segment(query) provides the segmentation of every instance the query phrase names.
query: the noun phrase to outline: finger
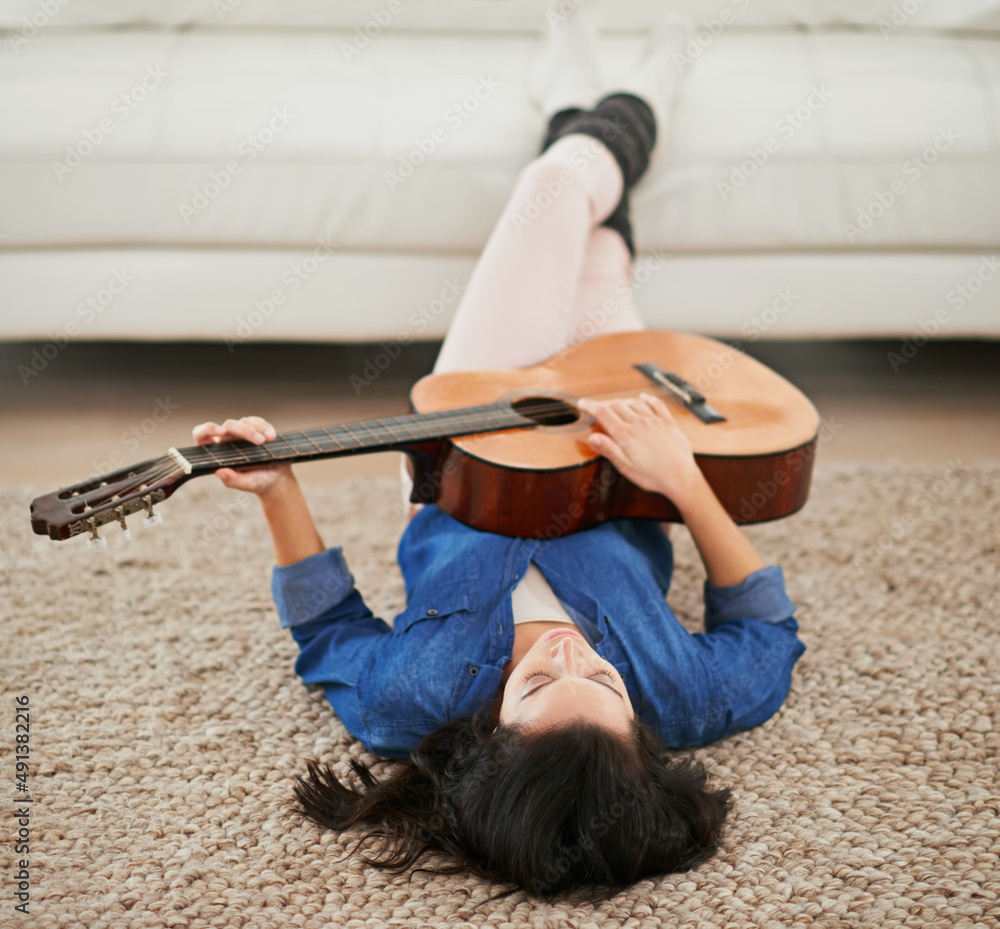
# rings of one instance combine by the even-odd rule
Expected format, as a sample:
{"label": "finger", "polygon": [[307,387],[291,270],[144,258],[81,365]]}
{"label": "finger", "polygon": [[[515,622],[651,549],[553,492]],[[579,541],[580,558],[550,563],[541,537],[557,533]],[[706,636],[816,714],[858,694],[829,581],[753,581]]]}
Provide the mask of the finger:
{"label": "finger", "polygon": [[639,395],[655,413],[669,422],[674,422],[674,416],[665,402],[660,398],[654,395],[645,393]]}
{"label": "finger", "polygon": [[622,421],[619,415],[614,410],[610,401],[600,402],[585,400],[578,403],[584,411],[592,415],[603,428],[608,431],[612,431],[622,426]]}
{"label": "finger", "polygon": [[649,425],[655,420],[659,418],[659,413],[649,402],[650,399],[649,395],[641,394],[639,396],[630,399],[629,404],[634,417],[634,421],[640,425]]}
{"label": "finger", "polygon": [[644,412],[640,405],[632,398],[626,398],[613,401],[613,408],[623,423],[634,424],[639,421]]}
{"label": "finger", "polygon": [[589,445],[601,455],[605,457],[613,463],[617,468],[626,465],[626,456],[621,448],[609,435],[602,433],[592,433],[587,440]]}
{"label": "finger", "polygon": [[267,422],[260,417],[254,416],[241,417],[240,422],[249,427],[251,431],[249,437],[250,440],[257,444],[268,440],[265,427],[261,425]]}
{"label": "finger", "polygon": [[221,428],[217,423],[209,421],[195,426],[192,431],[192,435],[197,444],[206,444],[212,441],[214,436]]}
{"label": "finger", "polygon": [[267,420],[262,417],[256,416],[250,416],[245,418],[252,422],[256,428],[258,432],[265,436],[267,440],[271,440],[275,438],[277,433],[275,429]]}
{"label": "finger", "polygon": [[254,443],[259,444],[266,441],[264,435],[260,433],[254,425],[245,417],[239,420],[227,419],[222,425],[230,437],[241,438]]}

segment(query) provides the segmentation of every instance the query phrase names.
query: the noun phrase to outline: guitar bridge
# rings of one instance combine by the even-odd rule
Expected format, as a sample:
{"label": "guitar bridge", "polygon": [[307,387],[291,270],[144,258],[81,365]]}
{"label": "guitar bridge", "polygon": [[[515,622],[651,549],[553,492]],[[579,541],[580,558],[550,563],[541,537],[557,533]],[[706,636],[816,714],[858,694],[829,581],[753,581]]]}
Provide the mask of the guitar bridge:
{"label": "guitar bridge", "polygon": [[653,382],[665,389],[682,402],[685,407],[706,424],[711,424],[725,421],[725,417],[720,414],[717,410],[707,403],[705,396],[693,386],[675,374],[663,371],[655,363],[642,363],[633,366]]}

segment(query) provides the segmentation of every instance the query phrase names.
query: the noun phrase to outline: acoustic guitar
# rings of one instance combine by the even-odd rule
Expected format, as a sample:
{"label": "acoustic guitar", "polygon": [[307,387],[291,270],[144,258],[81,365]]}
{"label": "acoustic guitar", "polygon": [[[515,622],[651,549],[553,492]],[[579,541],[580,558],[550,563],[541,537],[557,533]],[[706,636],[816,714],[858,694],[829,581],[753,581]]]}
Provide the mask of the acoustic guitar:
{"label": "acoustic guitar", "polygon": [[31,505],[32,530],[58,541],[89,532],[91,544],[103,544],[97,528],[115,520],[127,531],[126,516],[145,510],[147,526],[161,519],[152,509],[187,481],[222,468],[308,460],[397,449],[408,455],[414,480],[413,502],[433,503],[460,520],[481,529],[510,536],[554,538],[619,516],[679,521],[678,511],[666,497],[635,487],[585,443],[596,422],[576,407],[575,400],[633,397],[648,391],[665,399],[692,445],[697,462],[725,509],[741,524],[771,520],[796,512],[807,501],[820,419],[811,402],[794,386],[761,363],[722,343],[696,335],[661,331],[640,331],[595,337],[528,369],[440,373],[420,379],[411,390],[411,414],[286,433],[259,446],[243,440],[169,449],[166,454],[38,497]]}

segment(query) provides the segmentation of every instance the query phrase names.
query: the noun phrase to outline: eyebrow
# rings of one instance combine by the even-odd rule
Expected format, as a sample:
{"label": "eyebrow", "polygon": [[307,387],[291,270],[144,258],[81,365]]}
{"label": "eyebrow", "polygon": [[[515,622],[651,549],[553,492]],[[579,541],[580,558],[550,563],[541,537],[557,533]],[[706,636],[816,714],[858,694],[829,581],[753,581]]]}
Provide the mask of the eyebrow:
{"label": "eyebrow", "polygon": [[[624,703],[624,698],[618,690],[610,682],[593,678],[586,678],[589,680],[600,685],[608,688],[620,698]],[[534,688],[531,692],[522,696],[521,701],[528,699],[546,686],[555,682],[551,679]]]}

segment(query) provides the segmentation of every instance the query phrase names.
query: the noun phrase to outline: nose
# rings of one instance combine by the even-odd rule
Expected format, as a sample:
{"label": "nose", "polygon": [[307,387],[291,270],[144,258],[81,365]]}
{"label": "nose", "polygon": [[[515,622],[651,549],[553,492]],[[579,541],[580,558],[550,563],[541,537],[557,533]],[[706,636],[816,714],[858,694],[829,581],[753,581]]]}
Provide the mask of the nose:
{"label": "nose", "polygon": [[553,640],[550,647],[550,658],[564,668],[565,672],[571,674],[577,670],[584,656],[581,647],[582,643],[575,636],[565,635]]}

